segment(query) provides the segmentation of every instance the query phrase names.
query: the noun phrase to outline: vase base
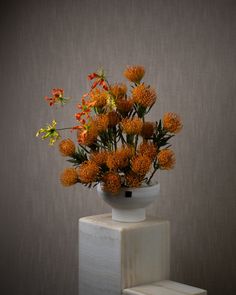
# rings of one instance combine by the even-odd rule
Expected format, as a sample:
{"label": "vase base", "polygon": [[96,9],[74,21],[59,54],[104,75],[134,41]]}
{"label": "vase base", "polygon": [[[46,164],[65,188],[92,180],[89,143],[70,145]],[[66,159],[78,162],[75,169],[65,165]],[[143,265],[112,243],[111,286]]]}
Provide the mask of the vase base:
{"label": "vase base", "polygon": [[146,215],[145,208],[131,209],[118,209],[112,208],[112,220],[120,222],[140,222],[145,220],[146,219]]}

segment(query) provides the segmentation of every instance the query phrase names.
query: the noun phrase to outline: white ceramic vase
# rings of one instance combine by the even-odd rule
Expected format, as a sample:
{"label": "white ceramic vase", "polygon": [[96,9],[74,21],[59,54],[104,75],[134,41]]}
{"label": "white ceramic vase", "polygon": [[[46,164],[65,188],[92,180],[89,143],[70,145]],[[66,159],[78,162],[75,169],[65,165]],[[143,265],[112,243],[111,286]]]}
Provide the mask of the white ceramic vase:
{"label": "white ceramic vase", "polygon": [[137,188],[121,188],[120,193],[112,194],[103,190],[103,183],[98,183],[97,189],[98,195],[102,197],[105,202],[109,204],[112,208],[112,219],[116,221],[123,222],[138,222],[142,221],[146,219],[146,207],[159,197],[160,189],[160,184],[148,185]]}

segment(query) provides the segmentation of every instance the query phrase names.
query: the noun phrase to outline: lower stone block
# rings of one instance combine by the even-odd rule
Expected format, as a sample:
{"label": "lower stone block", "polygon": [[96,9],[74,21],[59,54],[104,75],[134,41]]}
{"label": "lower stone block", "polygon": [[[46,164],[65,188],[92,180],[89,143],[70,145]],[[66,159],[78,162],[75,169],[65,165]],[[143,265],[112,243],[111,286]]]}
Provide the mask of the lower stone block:
{"label": "lower stone block", "polygon": [[156,286],[160,286],[167,289],[172,290],[176,290],[174,291],[185,293],[183,294],[194,295],[207,295],[207,291],[202,289],[184,284],[173,281],[167,280],[163,280],[165,281],[156,282],[155,284]]}
{"label": "lower stone block", "polygon": [[100,215],[82,218],[79,221],[79,295],[121,295],[123,289],[135,286],[163,280],[169,279],[169,272],[170,260],[169,253],[170,249],[169,232],[169,222],[161,220],[151,219],[137,223],[124,223],[116,222],[111,219],[111,214]]}
{"label": "lower stone block", "polygon": [[137,286],[136,287],[130,288],[123,290],[123,295],[207,295],[207,291],[205,290],[194,287],[176,282],[168,280],[164,280],[164,281],[157,282],[155,283]]}

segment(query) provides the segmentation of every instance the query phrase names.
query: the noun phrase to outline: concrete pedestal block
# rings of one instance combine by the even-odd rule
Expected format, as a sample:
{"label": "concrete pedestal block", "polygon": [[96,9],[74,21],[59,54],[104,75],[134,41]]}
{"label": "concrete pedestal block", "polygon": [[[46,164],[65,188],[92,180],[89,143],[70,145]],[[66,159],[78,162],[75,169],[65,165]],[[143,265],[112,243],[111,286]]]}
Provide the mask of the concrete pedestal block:
{"label": "concrete pedestal block", "polygon": [[164,220],[150,219],[137,223],[123,223],[112,221],[111,214],[96,215],[79,219],[79,295],[121,295],[123,289],[158,281],[169,279],[170,255],[169,222]]}

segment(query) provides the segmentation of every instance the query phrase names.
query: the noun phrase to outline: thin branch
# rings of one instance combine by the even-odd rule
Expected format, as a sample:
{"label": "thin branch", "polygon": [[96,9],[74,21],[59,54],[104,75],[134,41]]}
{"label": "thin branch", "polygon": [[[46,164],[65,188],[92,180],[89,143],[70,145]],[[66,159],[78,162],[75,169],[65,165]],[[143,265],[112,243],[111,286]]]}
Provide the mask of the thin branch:
{"label": "thin branch", "polygon": [[74,127],[67,127],[65,128],[57,128],[54,130],[59,131],[71,129]]}
{"label": "thin branch", "polygon": [[153,172],[152,173],[147,182],[147,184],[149,184],[152,178],[158,169],[159,168],[154,168]]}

